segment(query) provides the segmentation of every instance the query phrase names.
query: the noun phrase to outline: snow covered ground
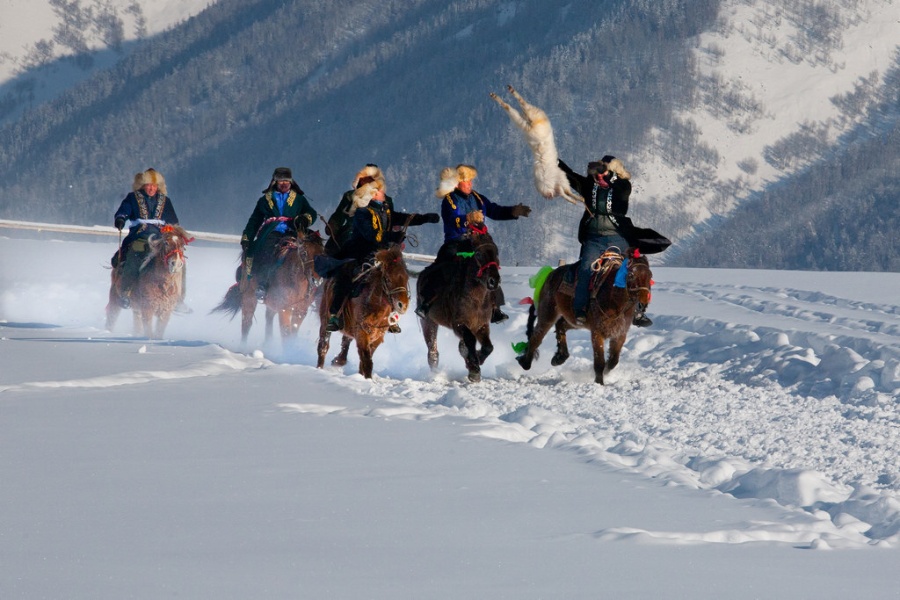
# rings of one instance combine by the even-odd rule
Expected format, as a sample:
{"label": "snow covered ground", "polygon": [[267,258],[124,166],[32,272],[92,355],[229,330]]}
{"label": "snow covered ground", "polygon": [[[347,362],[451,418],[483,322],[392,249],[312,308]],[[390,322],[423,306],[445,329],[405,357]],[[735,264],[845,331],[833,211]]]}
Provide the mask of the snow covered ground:
{"label": "snow covered ground", "polygon": [[468,384],[454,337],[441,334],[441,372],[429,372],[420,330],[412,312],[401,319],[402,330],[375,353],[375,380],[361,379],[353,351],[347,368],[315,370],[315,319],[304,322],[297,345],[263,344],[261,322],[253,326],[250,348],[241,348],[238,322],[207,314],[231,283],[238,250],[197,243],[189,247],[189,302],[195,313],[173,319],[163,343],[131,337],[128,312],[111,334],[101,328],[114,243],[0,238],[0,597],[5,598],[289,598],[522,598],[587,597],[796,598],[897,597],[900,592],[900,416],[900,274],[656,269],[651,329],[632,330],[620,364],[603,387],[594,384],[587,333],[570,333],[571,359],[562,367],[550,367],[551,338],[531,372],[522,372],[509,345],[525,337],[527,280],[536,268],[502,269],[511,319],[494,330],[495,354],[488,359],[481,384]]}

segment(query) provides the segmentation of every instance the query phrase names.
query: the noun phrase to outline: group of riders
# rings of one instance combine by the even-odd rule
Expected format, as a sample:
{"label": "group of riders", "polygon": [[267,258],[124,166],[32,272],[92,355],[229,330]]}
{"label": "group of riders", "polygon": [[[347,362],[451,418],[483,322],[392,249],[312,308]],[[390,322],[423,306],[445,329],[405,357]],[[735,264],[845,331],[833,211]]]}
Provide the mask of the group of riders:
{"label": "group of riders", "polygon": [[[512,220],[529,216],[532,208],[520,203],[513,206],[501,206],[473,189],[477,168],[464,164],[443,169],[436,194],[441,200],[441,213],[408,214],[394,210],[393,199],[385,193],[385,175],[376,164],[368,164],[356,174],[350,190],[346,191],[326,224],[325,255],[316,259],[316,273],[334,279],[334,297],[328,309],[327,331],[342,330],[342,305],[352,292],[354,278],[360,267],[378,250],[403,241],[408,227],[443,222],[444,240],[434,262],[423,269],[416,314],[424,318],[445,281],[451,280],[457,254],[475,235],[487,233],[485,219]],[[574,307],[577,324],[584,324],[589,297],[592,267],[608,249],[638,248],[640,231],[626,215],[631,191],[630,175],[620,160],[609,155],[588,164],[586,176],[575,172],[562,161],[558,161],[572,188],[584,198],[584,210],[577,233],[581,248],[575,284]],[[241,236],[242,258],[235,277],[240,284],[253,283],[258,300],[265,301],[269,277],[277,264],[276,255],[282,237],[320,235],[310,229],[319,216],[287,167],[275,168],[271,180],[254,207]],[[120,280],[119,303],[125,309],[131,305],[130,295],[139,274],[143,244],[137,242],[167,224],[178,225],[178,218],[161,173],[152,168],[135,175],[132,192],[125,197],[115,214],[114,225],[121,231],[129,223],[129,231],[111,262]],[[505,301],[500,287],[493,291],[494,307],[490,322],[499,323],[509,318],[501,309]],[[632,323],[638,327],[653,324],[645,314],[646,306],[638,306]],[[176,312],[192,312],[184,303],[184,284]],[[392,324],[390,332],[400,332],[399,326]]]}

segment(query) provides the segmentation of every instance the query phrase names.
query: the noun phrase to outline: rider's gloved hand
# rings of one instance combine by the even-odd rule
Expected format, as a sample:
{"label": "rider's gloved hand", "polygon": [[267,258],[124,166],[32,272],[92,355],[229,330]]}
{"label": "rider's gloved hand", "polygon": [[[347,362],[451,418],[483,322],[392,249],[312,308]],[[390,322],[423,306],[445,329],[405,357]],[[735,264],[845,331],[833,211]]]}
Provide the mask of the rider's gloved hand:
{"label": "rider's gloved hand", "polygon": [[440,215],[437,213],[426,213],[422,215],[424,222],[429,223],[440,223]]}
{"label": "rider's gloved hand", "polygon": [[512,208],[512,215],[515,217],[528,217],[532,209],[526,205],[520,203]]}
{"label": "rider's gloved hand", "polygon": [[119,217],[115,219],[114,224],[116,228],[120,231],[123,229],[126,221],[123,217]]}

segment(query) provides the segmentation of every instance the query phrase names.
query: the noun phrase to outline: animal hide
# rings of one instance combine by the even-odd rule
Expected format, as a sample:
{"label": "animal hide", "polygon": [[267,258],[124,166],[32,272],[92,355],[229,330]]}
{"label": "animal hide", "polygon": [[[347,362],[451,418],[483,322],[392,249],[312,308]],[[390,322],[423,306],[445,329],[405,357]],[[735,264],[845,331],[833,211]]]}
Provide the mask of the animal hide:
{"label": "animal hide", "polygon": [[490,95],[508,114],[513,123],[523,131],[526,140],[533,153],[533,172],[536,189],[545,198],[561,197],[572,203],[583,203],[583,199],[571,187],[564,172],[558,167],[558,155],[554,139],[552,127],[547,114],[541,109],[528,103],[512,86],[508,86],[508,90],[521,106],[522,112],[509,105],[493,92]]}

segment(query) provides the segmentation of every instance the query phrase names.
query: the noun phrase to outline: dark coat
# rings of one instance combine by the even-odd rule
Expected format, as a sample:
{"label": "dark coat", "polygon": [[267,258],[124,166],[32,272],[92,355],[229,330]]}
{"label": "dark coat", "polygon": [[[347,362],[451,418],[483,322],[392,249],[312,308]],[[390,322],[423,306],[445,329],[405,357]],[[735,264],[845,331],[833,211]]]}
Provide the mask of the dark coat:
{"label": "dark coat", "polygon": [[141,189],[127,195],[123,200],[114,216],[114,222],[120,221],[131,221],[129,232],[122,244],[128,247],[134,239],[149,232],[148,228],[152,231],[157,226],[140,223],[139,220],[156,220],[175,225],[179,223],[173,204],[167,196],[159,192],[152,197],[147,196]]}
{"label": "dark coat", "polygon": [[[327,233],[329,237],[325,245],[325,252],[331,256],[336,256],[349,241],[352,235],[353,216],[351,212],[353,205],[353,195],[355,190],[348,190],[343,195],[337,207],[327,221]],[[390,196],[385,196],[384,203],[390,211],[394,211],[393,200]]]}
{"label": "dark coat", "polygon": [[441,206],[441,215],[443,223],[445,243],[456,240],[468,233],[467,214],[474,210],[481,210],[487,218],[494,220],[513,220],[519,218],[512,215],[513,207],[499,205],[474,191],[470,194],[465,194],[458,189],[444,196]]}
{"label": "dark coat", "polygon": [[403,241],[405,235],[404,226],[417,226],[428,222],[426,215],[398,212],[393,210],[386,200],[381,202],[373,200],[365,207],[357,209],[352,219],[352,231],[349,239],[336,255],[339,258],[353,258],[360,261],[364,260],[378,250]]}
{"label": "dark coat", "polygon": [[[317,215],[300,188],[294,184],[284,205],[283,214],[279,213],[278,205],[273,196],[275,192],[271,190],[267,191],[258,201],[244,229],[241,240],[241,244],[250,243],[265,238],[277,225],[283,222],[287,225],[289,230],[299,230],[304,231],[315,222]],[[283,218],[283,220],[268,220]]]}

